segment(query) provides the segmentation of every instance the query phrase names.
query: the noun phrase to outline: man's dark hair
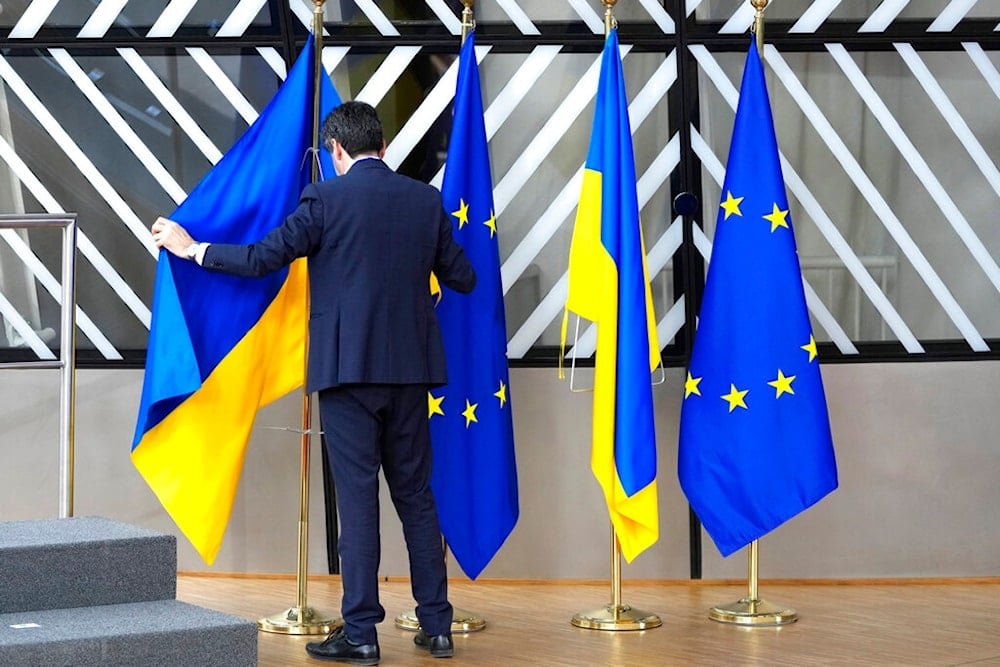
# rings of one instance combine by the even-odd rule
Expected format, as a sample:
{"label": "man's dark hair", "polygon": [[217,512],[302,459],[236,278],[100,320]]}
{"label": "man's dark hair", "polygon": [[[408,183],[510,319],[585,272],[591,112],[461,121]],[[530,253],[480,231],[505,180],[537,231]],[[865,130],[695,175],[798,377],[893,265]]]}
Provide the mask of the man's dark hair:
{"label": "man's dark hair", "polygon": [[367,103],[355,101],[348,101],[333,109],[325,118],[321,132],[323,144],[330,149],[332,140],[336,140],[349,155],[354,157],[360,154],[377,152],[382,148],[383,140],[382,126],[375,109]]}

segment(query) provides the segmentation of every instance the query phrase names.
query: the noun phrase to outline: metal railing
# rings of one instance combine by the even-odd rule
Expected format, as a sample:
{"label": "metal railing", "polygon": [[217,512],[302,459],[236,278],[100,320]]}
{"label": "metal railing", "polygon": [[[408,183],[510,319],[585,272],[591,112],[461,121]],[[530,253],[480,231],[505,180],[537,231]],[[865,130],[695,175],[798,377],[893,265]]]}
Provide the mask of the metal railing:
{"label": "metal railing", "polygon": [[62,260],[60,310],[60,353],[58,359],[40,359],[35,361],[0,362],[0,369],[60,369],[59,492],[59,518],[73,517],[75,396],[75,350],[77,219],[75,214],[0,214],[0,229],[21,229],[62,228]]}

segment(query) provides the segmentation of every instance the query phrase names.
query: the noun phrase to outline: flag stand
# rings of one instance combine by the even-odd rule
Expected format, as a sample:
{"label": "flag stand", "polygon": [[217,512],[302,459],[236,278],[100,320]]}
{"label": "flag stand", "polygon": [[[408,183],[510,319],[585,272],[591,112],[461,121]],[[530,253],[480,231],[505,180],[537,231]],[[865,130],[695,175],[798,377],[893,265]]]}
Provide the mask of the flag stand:
{"label": "flag stand", "polygon": [[307,606],[308,535],[310,437],[312,432],[309,428],[311,407],[310,396],[303,390],[302,401],[303,419],[304,429],[293,429],[301,435],[300,496],[298,530],[298,551],[296,581],[297,587],[296,606],[289,608],[282,612],[261,618],[257,622],[259,631],[295,635],[314,635],[327,634],[344,623],[339,619],[335,620],[329,615]]}
{"label": "flag stand", "polygon": [[767,602],[758,598],[758,541],[754,540],[749,544],[748,557],[748,595],[733,603],[717,606],[710,609],[709,616],[712,620],[720,622],[748,626],[775,626],[788,624],[797,621],[796,610]]}
{"label": "flag stand", "polygon": [[[311,418],[312,408],[310,395],[303,386],[302,399],[301,429],[295,431],[300,434],[301,455],[300,474],[300,491],[296,578],[297,588],[296,605],[282,612],[259,619],[257,623],[259,631],[296,635],[312,635],[329,634],[334,628],[343,624],[343,620],[333,618],[308,606],[307,599],[309,490]],[[320,94],[319,76],[325,75],[322,62],[323,6],[326,0],[313,0],[315,6],[313,16],[313,32],[315,48],[315,61],[313,65],[314,92],[312,122],[313,155],[312,180],[317,181],[318,169]],[[306,335],[306,350],[308,350],[308,335]]]}
{"label": "flag stand", "polygon": [[661,618],[655,614],[635,609],[621,602],[621,551],[616,532],[612,526],[611,537],[612,546],[611,555],[611,588],[612,602],[599,609],[576,613],[571,620],[572,625],[581,628],[610,631],[643,630],[662,626]]}
{"label": "flag stand", "polygon": [[[451,633],[465,634],[482,630],[487,626],[484,618],[476,614],[456,607],[453,611],[453,619],[451,625]],[[462,14],[462,21],[461,44],[464,44],[467,36],[475,27],[472,6],[475,0],[462,0],[464,7]],[[394,621],[395,626],[403,630],[416,631],[420,630],[420,623],[414,609],[399,614]],[[448,544],[444,543],[446,557]]]}
{"label": "flag stand", "polygon": [[[735,602],[711,608],[709,614],[710,619],[720,622],[748,626],[777,626],[795,622],[798,618],[795,610],[766,602],[758,597],[758,540],[753,540],[748,546],[748,595]],[[749,0],[756,11],[751,30],[755,36],[758,53],[763,52],[763,12],[770,0]]]}

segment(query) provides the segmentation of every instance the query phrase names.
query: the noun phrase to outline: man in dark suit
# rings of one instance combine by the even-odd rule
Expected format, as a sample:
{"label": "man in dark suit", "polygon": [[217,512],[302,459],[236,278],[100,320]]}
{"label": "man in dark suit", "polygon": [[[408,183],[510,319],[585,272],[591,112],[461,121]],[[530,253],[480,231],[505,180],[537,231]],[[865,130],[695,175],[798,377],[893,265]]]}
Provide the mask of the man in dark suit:
{"label": "man in dark suit", "polygon": [[249,245],[198,243],[177,223],[160,217],[151,227],[156,245],[211,270],[256,277],[286,266],[296,258],[307,257],[310,282],[309,356],[306,391],[318,391],[320,413],[338,498],[344,625],[324,641],[307,644],[307,651],[315,657],[363,665],[378,664],[380,657],[375,626],[386,615],[378,599],[377,576],[380,557],[378,471],[381,466],[401,522],[409,554],[413,594],[421,627],[414,642],[437,658],[453,655],[445,561],[434,499],[430,487],[431,459],[426,391],[447,382],[443,346],[429,289],[431,271],[443,285],[467,294],[476,284],[475,272],[453,235],[437,189],[395,173],[381,161],[385,148],[381,124],[373,107],[360,102],[346,102],[329,114],[322,127],[322,140],[330,151],[339,177],[305,187],[296,210],[261,240]]}

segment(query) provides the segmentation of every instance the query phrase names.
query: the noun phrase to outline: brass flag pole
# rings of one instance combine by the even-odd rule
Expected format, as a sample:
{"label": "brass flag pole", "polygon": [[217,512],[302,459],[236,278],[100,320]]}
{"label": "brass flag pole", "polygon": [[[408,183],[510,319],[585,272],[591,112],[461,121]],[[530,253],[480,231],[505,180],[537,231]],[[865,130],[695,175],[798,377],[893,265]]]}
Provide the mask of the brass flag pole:
{"label": "brass flag pole", "polygon": [[[617,534],[612,524],[611,533],[611,603],[600,608],[581,612],[574,615],[571,620],[572,625],[583,628],[610,631],[643,630],[662,626],[662,620],[655,614],[635,609],[622,602],[621,565],[621,548]],[[618,25],[612,11],[618,0],[601,0],[604,7],[605,37]]]}
{"label": "brass flag pole", "polygon": [[[468,633],[483,630],[486,625],[485,619],[478,615],[456,607],[453,610],[453,618],[451,626],[452,633]],[[464,44],[469,32],[475,29],[475,22],[472,7],[474,0],[462,0],[464,7],[462,14],[461,31],[461,44]],[[406,630],[416,631],[420,629],[419,621],[414,610],[401,613],[397,616],[394,622],[397,627]],[[444,543],[446,558],[447,556],[447,542]]]}
{"label": "brass flag pole", "polygon": [[[258,620],[259,631],[297,635],[316,635],[327,634],[343,622],[308,606],[307,601],[309,485],[312,402],[304,383],[302,391],[300,442],[301,453],[300,474],[300,497],[299,508],[296,581],[297,587],[296,605],[281,612]],[[322,62],[323,8],[325,0],[312,0],[315,4],[312,27],[315,50],[315,61],[313,65],[313,76],[314,92],[312,103],[312,166],[311,181],[316,182],[319,176],[319,133],[321,96],[320,76],[326,75]],[[308,330],[306,336],[306,352],[308,349]],[[306,368],[308,353],[303,362]],[[306,294],[308,312],[308,290]]]}
{"label": "brass flag pole", "polygon": [[[760,599],[758,595],[758,581],[759,547],[758,540],[753,540],[748,546],[748,595],[735,602],[710,608],[709,618],[719,622],[750,626],[774,626],[787,624],[798,620],[797,612],[793,609],[770,603]],[[770,0],[749,0],[756,11],[751,30],[755,36],[758,53],[763,57],[763,36],[764,30],[763,13]]]}

